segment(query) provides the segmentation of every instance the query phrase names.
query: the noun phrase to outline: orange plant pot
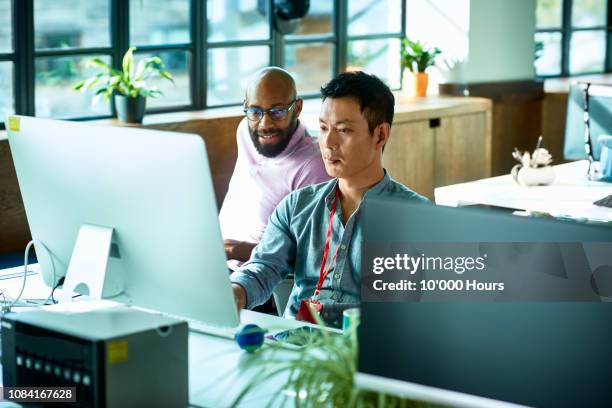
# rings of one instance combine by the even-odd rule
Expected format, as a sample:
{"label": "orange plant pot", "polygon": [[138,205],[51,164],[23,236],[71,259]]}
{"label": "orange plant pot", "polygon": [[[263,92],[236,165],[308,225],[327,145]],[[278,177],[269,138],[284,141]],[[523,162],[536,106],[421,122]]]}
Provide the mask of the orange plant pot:
{"label": "orange plant pot", "polygon": [[423,72],[413,73],[415,72],[406,71],[404,79],[404,87],[409,96],[413,96],[422,97],[426,96],[427,92],[428,84],[428,74]]}

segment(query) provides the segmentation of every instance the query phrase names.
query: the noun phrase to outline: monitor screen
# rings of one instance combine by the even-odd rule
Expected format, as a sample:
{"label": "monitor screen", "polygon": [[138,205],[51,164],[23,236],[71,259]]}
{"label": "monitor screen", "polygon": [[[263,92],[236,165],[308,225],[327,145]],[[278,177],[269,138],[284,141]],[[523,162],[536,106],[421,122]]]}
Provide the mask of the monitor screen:
{"label": "monitor screen", "polygon": [[[568,97],[564,146],[564,158],[567,160],[579,160],[588,158],[585,148],[584,94],[584,90],[585,84],[578,83],[571,85]],[[600,135],[612,135],[612,86],[608,85],[592,84],[589,88],[589,111],[590,135],[592,143],[593,155],[595,160],[599,160],[601,149],[598,139]]]}
{"label": "monitor screen", "polygon": [[[433,294],[422,292],[415,298],[373,298],[363,290],[365,273],[362,269],[362,312],[359,333],[359,357],[356,381],[360,386],[453,406],[482,407],[508,406],[506,403],[540,407],[612,406],[612,290],[612,228],[544,219],[526,218],[490,211],[411,205],[403,202],[370,200],[365,207],[364,266],[372,259],[367,253],[372,246],[380,255],[385,247],[397,252],[416,246],[422,262],[427,254],[422,248],[439,246],[458,251],[475,247],[478,254],[488,253],[487,264],[495,264],[492,252],[495,248],[512,249],[502,265],[475,273],[483,277],[503,267],[522,265],[522,270],[509,268],[510,273],[528,272],[538,276],[526,276],[532,282],[547,282],[540,289],[562,283],[567,286],[564,290],[540,299],[523,280],[514,295],[462,298],[435,298]],[[523,257],[531,248],[537,248],[533,257]],[[582,294],[579,299],[571,298],[577,290]],[[591,247],[601,250],[590,254]],[[522,264],[515,259],[526,259]]]}
{"label": "monitor screen", "polygon": [[[202,137],[196,135],[150,130],[134,127],[118,127],[16,116],[12,116],[7,123],[11,151],[32,237],[36,240],[39,263],[48,284],[53,269],[59,277],[65,275],[82,225],[112,229],[112,242],[109,251],[105,287],[119,283],[122,292],[117,299],[138,306],[224,326],[236,326],[239,322],[233,298],[218,221],[216,203],[206,150]],[[92,250],[98,253],[94,244]]]}

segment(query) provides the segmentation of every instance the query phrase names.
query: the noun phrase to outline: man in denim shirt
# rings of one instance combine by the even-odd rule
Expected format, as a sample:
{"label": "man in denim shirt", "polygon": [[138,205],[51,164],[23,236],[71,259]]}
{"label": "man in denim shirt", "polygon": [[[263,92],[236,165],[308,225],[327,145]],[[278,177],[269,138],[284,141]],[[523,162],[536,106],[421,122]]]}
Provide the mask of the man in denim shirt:
{"label": "man in denim shirt", "polygon": [[370,197],[391,197],[424,202],[428,200],[392,179],[382,166],[382,151],[389,137],[394,111],[394,98],[389,88],[375,76],[361,72],[341,73],[321,89],[323,100],[321,111],[319,144],[327,173],[335,179],[297,190],[284,198],[273,212],[260,242],[255,248],[249,261],[231,275],[232,285],[238,308],[251,308],[266,301],[277,284],[292,272],[295,277],[295,282],[284,317],[296,317],[303,301],[314,300],[322,305],[321,316],[327,325],[340,326],[344,309],[359,306],[362,231],[361,204]]}

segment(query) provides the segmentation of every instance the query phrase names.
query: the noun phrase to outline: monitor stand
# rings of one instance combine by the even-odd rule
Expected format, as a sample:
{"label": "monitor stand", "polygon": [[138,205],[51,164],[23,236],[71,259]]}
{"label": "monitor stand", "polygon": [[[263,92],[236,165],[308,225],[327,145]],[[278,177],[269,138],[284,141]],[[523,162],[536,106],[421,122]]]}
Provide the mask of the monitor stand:
{"label": "monitor stand", "polygon": [[87,224],[83,224],[79,230],[67,270],[65,279],[62,289],[61,301],[70,301],[74,292],[85,294],[94,299],[100,299],[117,295],[123,291],[123,278],[120,268],[115,268],[113,276],[107,276],[109,257],[114,228]]}

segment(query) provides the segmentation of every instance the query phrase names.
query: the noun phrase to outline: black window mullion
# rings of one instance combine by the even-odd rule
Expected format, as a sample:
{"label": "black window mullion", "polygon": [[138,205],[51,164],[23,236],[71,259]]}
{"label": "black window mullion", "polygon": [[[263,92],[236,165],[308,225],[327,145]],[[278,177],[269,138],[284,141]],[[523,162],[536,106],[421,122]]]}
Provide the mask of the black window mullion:
{"label": "black window mullion", "polygon": [[367,35],[362,35],[350,36],[347,38],[348,40],[357,41],[381,40],[388,39],[400,39],[402,38],[401,34],[365,34]]}
{"label": "black window mullion", "polygon": [[33,0],[21,0],[17,1],[13,1],[13,18],[12,25],[14,53],[13,85],[15,108],[16,113],[26,115],[35,115],[35,109],[34,93],[35,85],[34,62],[34,29]]}
{"label": "black window mullion", "polygon": [[129,0],[111,0],[111,35],[112,59],[114,67],[120,67],[123,54],[126,52],[130,45],[129,32]]}
{"label": "black window mullion", "polygon": [[407,0],[403,0],[401,4],[401,23],[400,32],[401,38],[407,37],[406,36],[406,18]]}
{"label": "black window mullion", "polygon": [[335,56],[335,60],[333,64],[334,73],[337,74],[346,70],[347,60],[348,17],[348,0],[334,0],[334,28],[336,39]]}
{"label": "black window mullion", "polygon": [[165,44],[145,45],[129,44],[135,47],[137,52],[160,52],[178,50],[187,50],[191,51],[193,48],[192,43],[179,43],[175,44]]}
{"label": "black window mullion", "polygon": [[192,108],[199,109],[205,108],[206,104],[207,80],[206,76],[207,68],[207,50],[206,46],[208,26],[207,17],[206,0],[191,0],[191,28],[190,26],[192,48],[191,59],[191,67],[190,76]]}
{"label": "black window mullion", "polygon": [[284,67],[284,50],[285,40],[283,35],[275,29],[275,21],[274,0],[267,0],[267,4],[269,11],[269,20],[271,39],[271,48],[269,64],[275,66]]}
{"label": "black window mullion", "polygon": [[76,56],[88,55],[103,54],[111,54],[113,50],[111,47],[96,47],[94,48],[64,49],[47,49],[38,51],[35,51],[35,57],[53,57]]}
{"label": "black window mullion", "polygon": [[268,46],[273,46],[273,40],[232,40],[234,41],[213,42],[207,44],[207,48],[229,48],[236,47],[257,46],[263,45]]}
{"label": "black window mullion", "polygon": [[331,34],[327,34],[323,35],[312,35],[287,38],[284,39],[284,45],[299,43],[301,44],[306,43],[334,42],[335,42],[335,35]]}
{"label": "black window mullion", "polygon": [[606,38],[606,50],[604,68],[604,72],[611,72],[612,70],[611,44],[611,33],[610,29],[612,28],[612,15],[610,11],[611,0],[606,1],[606,28],[605,32]]}
{"label": "black window mullion", "polygon": [[570,51],[572,28],[571,24],[572,14],[572,6],[573,0],[563,0],[562,13],[562,25],[563,29],[562,34],[562,39],[561,76],[569,76],[570,72],[569,68],[570,62],[569,64]]}

